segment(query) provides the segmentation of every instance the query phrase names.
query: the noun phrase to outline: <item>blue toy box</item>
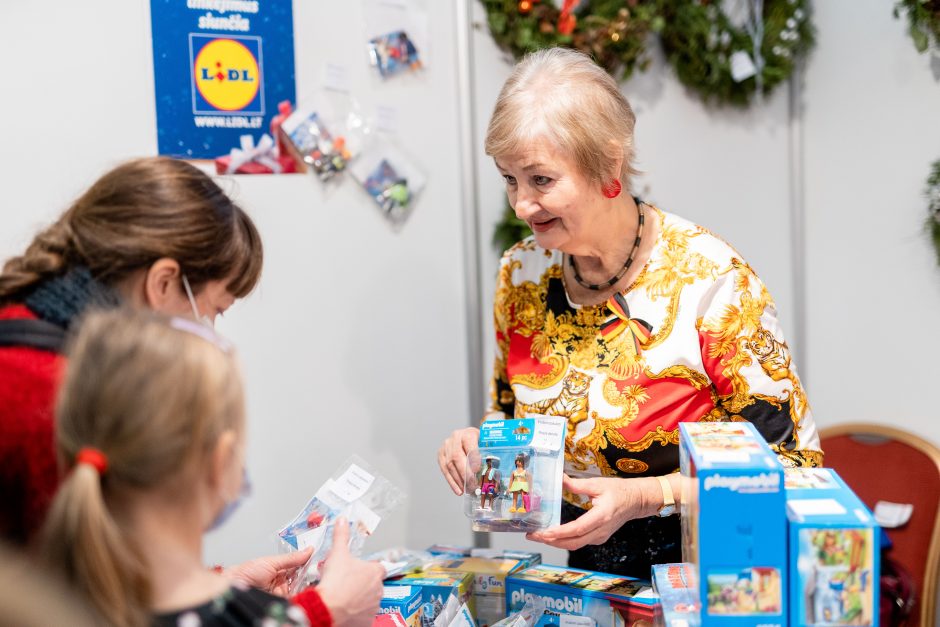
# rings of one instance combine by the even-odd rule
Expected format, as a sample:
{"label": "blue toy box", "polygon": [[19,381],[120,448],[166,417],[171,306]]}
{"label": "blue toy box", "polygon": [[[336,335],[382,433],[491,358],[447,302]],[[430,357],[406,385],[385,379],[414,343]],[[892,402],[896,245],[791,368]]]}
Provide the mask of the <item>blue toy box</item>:
{"label": "blue toy box", "polygon": [[391,586],[385,585],[382,599],[380,603],[380,614],[399,613],[409,627],[419,627],[421,620],[422,593],[420,587],[414,586]]}
{"label": "blue toy box", "polygon": [[473,602],[472,593],[473,576],[469,573],[442,573],[426,572],[405,575],[399,579],[387,580],[384,586],[415,586],[421,589],[423,603],[421,609],[422,621],[423,625],[431,625],[444,608],[450,595],[454,594],[460,604],[467,604],[473,612]]}
{"label": "blue toy box", "polygon": [[797,627],[850,625],[879,626],[879,529],[870,511],[832,469],[794,468],[785,471],[790,551],[790,626]]}
{"label": "blue toy box", "polygon": [[680,423],[681,512],[683,558],[697,570],[702,625],[784,627],[787,622],[787,587],[786,505],[782,466],[754,425],[744,422]]}
{"label": "blue toy box", "polygon": [[653,590],[660,597],[655,612],[655,624],[664,627],[697,627],[701,626],[700,608],[697,579],[694,567],[687,563],[654,565],[652,571]]}
{"label": "blue toy box", "polygon": [[547,565],[540,565],[511,575],[506,579],[506,602],[509,614],[519,612],[531,597],[541,597],[546,603],[545,613],[534,627],[569,625],[581,627],[629,627],[641,621],[652,622],[656,599],[648,581],[571,568]]}

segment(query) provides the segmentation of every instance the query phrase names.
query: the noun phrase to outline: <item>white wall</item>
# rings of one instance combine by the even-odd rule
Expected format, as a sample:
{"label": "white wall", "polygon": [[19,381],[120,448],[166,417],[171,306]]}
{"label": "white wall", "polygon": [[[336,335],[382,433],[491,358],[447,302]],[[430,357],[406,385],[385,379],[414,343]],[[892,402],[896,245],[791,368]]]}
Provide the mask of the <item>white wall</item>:
{"label": "white wall", "polygon": [[[466,519],[437,470],[435,451],[446,433],[469,422],[467,380],[458,138],[453,5],[428,1],[432,39],[430,64],[425,74],[381,85],[365,62],[360,3],[294,3],[298,95],[316,88],[326,61],[345,64],[353,92],[368,105],[378,102],[397,108],[398,129],[406,147],[427,170],[429,182],[407,224],[393,233],[365,193],[350,180],[329,194],[311,176],[241,177],[223,183],[255,218],[266,246],[265,272],[257,292],[231,310],[218,327],[238,344],[246,375],[249,412],[249,468],[255,493],[229,525],[209,538],[206,561],[226,563],[274,551],[274,532],[303,506],[319,485],[353,451],[366,458],[409,494],[409,503],[385,522],[369,545],[374,548],[405,544],[419,548],[433,542],[468,543],[471,537]],[[4,3],[0,9],[0,57],[19,62],[5,64],[10,87],[0,107],[0,134],[7,147],[0,155],[3,201],[0,205],[0,259],[21,251],[40,224],[48,222],[103,171],[123,159],[157,152],[148,2],[98,2],[73,3]]]}
{"label": "white wall", "polygon": [[821,425],[851,421],[882,422],[911,430],[940,445],[940,413],[934,396],[940,371],[940,271],[922,226],[927,211],[923,191],[930,164],[940,157],[940,81],[935,76],[929,55],[918,55],[906,31],[906,22],[892,19],[890,3],[841,0],[814,4],[819,44],[808,65],[805,96],[806,236],[808,279],[808,348],[810,400]]}

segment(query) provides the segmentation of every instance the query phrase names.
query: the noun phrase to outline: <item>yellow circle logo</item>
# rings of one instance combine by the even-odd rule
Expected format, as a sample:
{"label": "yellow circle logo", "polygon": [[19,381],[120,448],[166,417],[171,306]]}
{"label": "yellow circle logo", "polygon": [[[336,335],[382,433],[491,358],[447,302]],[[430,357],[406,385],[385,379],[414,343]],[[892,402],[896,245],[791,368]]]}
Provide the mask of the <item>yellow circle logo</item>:
{"label": "yellow circle logo", "polygon": [[243,109],[255,99],[260,86],[260,74],[257,59],[245,45],[233,39],[215,39],[206,44],[197,55],[194,67],[195,82],[200,95],[212,106],[223,111],[235,111]]}

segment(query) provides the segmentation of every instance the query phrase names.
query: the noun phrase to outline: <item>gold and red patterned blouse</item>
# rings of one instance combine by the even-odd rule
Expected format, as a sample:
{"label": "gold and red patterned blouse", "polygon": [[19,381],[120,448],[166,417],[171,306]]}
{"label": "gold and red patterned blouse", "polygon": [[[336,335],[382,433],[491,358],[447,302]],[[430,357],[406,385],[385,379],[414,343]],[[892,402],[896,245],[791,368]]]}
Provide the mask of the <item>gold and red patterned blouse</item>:
{"label": "gold and red patterned blouse", "polygon": [[[645,204],[660,217],[661,232],[646,266],[632,285],[603,304],[583,307],[570,302],[563,282],[562,253],[537,247],[532,237],[516,245],[502,258],[494,307],[497,346],[491,412],[485,418],[546,414],[567,417],[566,472],[573,476],[634,476],[667,474],[678,469],[678,423],[684,421],[749,421],[755,425],[786,465],[818,465],[823,463],[819,440],[806,397],[777,320],[774,302],[762,282],[731,246],[702,227]],[[566,501],[584,505],[578,496],[565,494]]]}

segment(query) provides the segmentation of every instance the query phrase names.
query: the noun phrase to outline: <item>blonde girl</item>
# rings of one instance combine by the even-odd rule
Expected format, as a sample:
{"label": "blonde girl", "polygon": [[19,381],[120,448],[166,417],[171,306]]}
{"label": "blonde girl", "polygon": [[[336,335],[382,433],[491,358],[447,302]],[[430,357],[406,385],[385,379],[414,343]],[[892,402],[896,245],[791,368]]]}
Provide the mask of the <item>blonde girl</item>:
{"label": "blonde girl", "polygon": [[240,372],[230,346],[207,327],[192,320],[122,309],[89,314],[75,339],[56,410],[56,450],[66,475],[54,500],[41,535],[42,558],[69,581],[109,623],[117,626],[160,625],[259,625],[266,621],[281,625],[316,624],[360,625],[372,620],[381,594],[381,567],[352,559],[340,536],[336,550],[327,561],[321,585],[288,600],[234,581],[202,565],[202,535],[241,496],[245,469],[245,407]]}

